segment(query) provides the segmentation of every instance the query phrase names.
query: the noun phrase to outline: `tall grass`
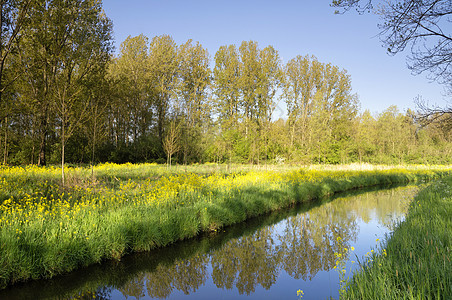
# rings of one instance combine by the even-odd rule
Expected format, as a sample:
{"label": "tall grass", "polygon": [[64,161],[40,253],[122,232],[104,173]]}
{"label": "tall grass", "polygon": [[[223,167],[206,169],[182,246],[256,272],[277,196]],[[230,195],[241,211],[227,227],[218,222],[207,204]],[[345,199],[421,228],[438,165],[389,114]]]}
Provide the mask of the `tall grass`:
{"label": "tall grass", "polygon": [[360,171],[291,169],[287,171],[268,171],[214,172],[211,166],[194,166],[172,172],[164,167],[156,165],[121,165],[108,164],[95,167],[96,178],[91,178],[90,169],[72,168],[68,170],[69,186],[61,187],[58,180],[59,172],[58,168],[17,167],[0,169],[0,287],[20,281],[44,277],[50,277],[110,258],[120,259],[124,254],[134,251],[143,251],[163,246],[178,240],[192,237],[204,231],[214,231],[224,226],[240,222],[248,218],[341,191],[369,186],[431,179],[449,173],[450,169],[442,167],[434,168],[391,169]]}
{"label": "tall grass", "polygon": [[433,183],[419,193],[411,204],[405,221],[397,226],[392,236],[386,241],[380,254],[374,254],[368,261],[363,263],[361,270],[355,274],[348,284],[346,292],[342,299],[452,299],[452,177],[448,177]]}

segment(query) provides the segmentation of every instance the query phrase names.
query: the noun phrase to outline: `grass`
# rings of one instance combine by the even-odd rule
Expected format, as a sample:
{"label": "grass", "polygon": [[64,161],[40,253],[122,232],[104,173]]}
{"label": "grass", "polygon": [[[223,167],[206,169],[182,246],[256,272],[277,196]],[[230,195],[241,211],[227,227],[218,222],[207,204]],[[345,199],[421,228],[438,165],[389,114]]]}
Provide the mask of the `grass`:
{"label": "grass", "polygon": [[346,293],[340,298],[347,299],[452,299],[452,202],[452,177],[447,177],[433,183],[419,193],[411,204],[405,221],[397,225],[393,235],[383,244],[381,252],[372,255],[369,260],[364,262],[360,271],[354,275],[347,285]]}
{"label": "grass", "polygon": [[450,168],[417,166],[405,168],[371,167],[359,170],[355,167],[289,168],[279,167],[275,170],[254,170],[249,167],[231,172],[218,165],[196,166],[169,170],[162,166],[149,164],[139,165],[124,165],[106,164],[95,167],[96,178],[91,178],[90,168],[69,168],[68,173],[68,185],[63,188],[59,184],[60,169],[54,167],[40,168],[32,166],[24,167],[1,167],[0,172],[0,287],[31,279],[47,278],[111,258],[119,259],[126,253],[162,247],[179,240],[195,236],[202,232],[217,230],[222,227],[241,222],[251,217],[338,192],[368,186],[432,179],[450,173]]}

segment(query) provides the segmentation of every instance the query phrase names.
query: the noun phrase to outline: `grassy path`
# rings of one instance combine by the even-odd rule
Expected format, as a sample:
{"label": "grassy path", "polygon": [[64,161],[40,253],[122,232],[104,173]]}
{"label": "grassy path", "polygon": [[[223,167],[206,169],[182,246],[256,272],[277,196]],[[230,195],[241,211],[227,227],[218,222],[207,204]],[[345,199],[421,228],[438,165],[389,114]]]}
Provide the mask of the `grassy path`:
{"label": "grassy path", "polygon": [[355,274],[348,284],[346,293],[340,298],[347,299],[452,299],[452,177],[447,177],[433,183],[419,193],[411,204],[405,221],[397,226],[393,234],[384,246],[385,250],[371,257],[372,261],[368,261],[361,271]]}
{"label": "grassy path", "polygon": [[115,170],[105,170],[102,181],[89,182],[87,178],[73,176],[73,186],[62,188],[58,185],[59,170],[55,168],[0,168],[0,288],[19,281],[53,276],[108,259],[119,259],[126,253],[148,250],[165,246],[179,240],[195,236],[201,232],[217,230],[222,227],[241,222],[249,218],[338,192],[364,187],[389,184],[430,180],[450,173],[450,169],[444,168],[433,169],[428,167],[403,169],[399,168],[363,171],[343,170],[312,170],[302,169],[286,171],[249,171],[234,173],[182,173],[157,176],[150,166],[115,166]]}

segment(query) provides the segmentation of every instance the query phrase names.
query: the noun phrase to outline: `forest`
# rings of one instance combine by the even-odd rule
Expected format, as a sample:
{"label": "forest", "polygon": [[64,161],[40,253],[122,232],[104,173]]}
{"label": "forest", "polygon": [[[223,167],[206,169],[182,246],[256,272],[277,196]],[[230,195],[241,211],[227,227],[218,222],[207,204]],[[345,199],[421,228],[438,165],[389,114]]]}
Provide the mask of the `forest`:
{"label": "forest", "polygon": [[424,124],[415,110],[399,111],[396,105],[385,108],[379,113],[372,113],[360,106],[358,95],[353,93],[352,79],[345,69],[327,62],[321,62],[314,55],[303,54],[284,62],[272,45],[262,47],[255,41],[244,41],[239,45],[223,45],[212,57],[200,42],[190,40],[178,45],[170,35],[163,35],[150,38],[144,35],[130,36],[120,44],[119,51],[115,53],[112,21],[105,15],[100,1],[3,1],[0,46],[0,138],[1,160],[4,164],[16,165],[31,164],[43,165],[65,163],[75,164],[108,162],[125,163],[149,162],[186,164],[207,162],[267,164],[281,163],[308,164],[332,164],[362,162],[385,164],[419,163],[430,164],[447,164],[452,162],[452,133],[438,121]]}

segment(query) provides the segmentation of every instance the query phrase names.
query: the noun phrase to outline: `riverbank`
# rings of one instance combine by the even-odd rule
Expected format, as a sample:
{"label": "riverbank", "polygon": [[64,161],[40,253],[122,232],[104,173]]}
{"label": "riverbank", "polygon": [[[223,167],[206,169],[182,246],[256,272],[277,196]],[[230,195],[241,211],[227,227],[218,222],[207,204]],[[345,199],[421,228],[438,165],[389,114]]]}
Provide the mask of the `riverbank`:
{"label": "riverbank", "polygon": [[381,252],[372,256],[363,266],[362,270],[354,275],[348,284],[344,299],[452,299],[452,176],[434,182],[419,193],[411,204],[405,221],[399,224],[390,238],[383,244]]}
{"label": "riverbank", "polygon": [[164,246],[179,240],[192,237],[202,232],[211,231],[272,211],[339,192],[363,187],[406,182],[427,181],[450,173],[450,169],[442,167],[434,168],[424,167],[404,169],[398,168],[360,171],[348,170],[314,170],[302,169],[286,171],[247,171],[231,173],[184,173],[160,175],[155,173],[152,166],[125,165],[121,166],[99,166],[97,172],[104,175],[89,180],[89,171],[81,169],[70,170],[71,185],[63,188],[57,182],[58,168],[2,168],[0,174],[0,287],[30,279],[47,278],[111,258],[119,259],[126,253],[148,250]]}

